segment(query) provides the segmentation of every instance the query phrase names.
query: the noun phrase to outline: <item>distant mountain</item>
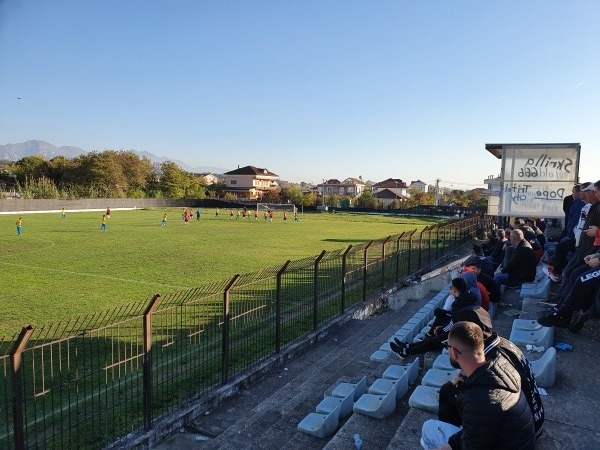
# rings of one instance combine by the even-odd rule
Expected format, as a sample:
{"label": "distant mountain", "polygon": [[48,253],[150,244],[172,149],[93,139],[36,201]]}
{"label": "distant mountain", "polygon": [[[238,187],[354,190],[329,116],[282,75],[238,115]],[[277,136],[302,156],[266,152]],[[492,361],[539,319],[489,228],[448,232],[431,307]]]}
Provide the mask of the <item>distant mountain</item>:
{"label": "distant mountain", "polygon": [[[57,147],[45,141],[39,140],[30,140],[22,143],[0,145],[0,160],[17,161],[26,157],[40,155],[49,160],[57,156],[63,156],[69,158],[73,158],[82,154],[87,154],[88,152],[78,147],[68,146]],[[152,161],[160,164],[167,161],[171,161],[187,172],[200,173],[208,172],[212,173],[221,174],[230,170],[224,168],[203,166],[193,167],[182,161],[162,156],[157,156],[149,152],[132,150],[142,157],[146,157]]]}

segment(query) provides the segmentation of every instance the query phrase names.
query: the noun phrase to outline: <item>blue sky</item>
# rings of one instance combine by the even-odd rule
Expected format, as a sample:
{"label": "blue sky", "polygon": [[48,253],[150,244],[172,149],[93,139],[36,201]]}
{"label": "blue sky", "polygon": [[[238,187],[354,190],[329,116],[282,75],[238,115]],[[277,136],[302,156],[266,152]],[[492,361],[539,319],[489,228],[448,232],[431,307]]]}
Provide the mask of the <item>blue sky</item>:
{"label": "blue sky", "polygon": [[183,160],[190,165],[232,168],[249,164],[270,169],[286,180],[319,182],[323,178],[359,177],[377,182],[389,177],[433,183],[439,177],[445,186],[468,188],[482,185],[483,178],[500,173],[500,162],[483,149],[486,142],[581,142],[581,180],[600,179],[597,162],[600,151],[599,101],[600,35],[598,31],[599,1],[458,1],[353,0],[273,1],[231,0],[162,1],[0,0],[0,145],[39,138],[58,146],[73,145],[87,150],[134,149]]}

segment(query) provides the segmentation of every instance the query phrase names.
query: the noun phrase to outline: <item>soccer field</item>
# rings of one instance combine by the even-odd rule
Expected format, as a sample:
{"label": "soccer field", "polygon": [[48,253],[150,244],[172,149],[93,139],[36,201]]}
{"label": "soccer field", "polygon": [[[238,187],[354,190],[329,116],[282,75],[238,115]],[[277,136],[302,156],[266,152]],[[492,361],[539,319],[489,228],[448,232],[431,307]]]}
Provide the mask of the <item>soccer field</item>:
{"label": "soccer field", "polygon": [[[173,292],[228,278],[237,273],[244,273],[282,264],[289,259],[297,259],[318,254],[322,250],[333,250],[432,224],[436,219],[347,214],[299,214],[300,222],[295,224],[290,216],[285,224],[281,212],[270,223],[263,219],[229,220],[228,211],[221,209],[219,219],[214,216],[215,209],[203,209],[199,223],[194,216],[188,225],[184,225],[180,209],[113,211],[105,232],[100,231],[102,212],[69,213],[63,220],[60,213],[23,214],[23,235],[16,236],[16,215],[0,215],[0,280],[0,337],[10,337],[26,324],[38,326],[100,311],[149,298],[156,293]],[[160,226],[164,211],[168,214],[167,227]]]}

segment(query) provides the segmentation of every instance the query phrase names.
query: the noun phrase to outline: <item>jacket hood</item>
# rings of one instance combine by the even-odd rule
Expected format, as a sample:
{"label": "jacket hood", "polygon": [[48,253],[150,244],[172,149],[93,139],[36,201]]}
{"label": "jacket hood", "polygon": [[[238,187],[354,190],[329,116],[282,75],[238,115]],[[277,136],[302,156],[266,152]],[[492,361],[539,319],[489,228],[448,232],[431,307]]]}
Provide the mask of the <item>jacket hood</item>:
{"label": "jacket hood", "polygon": [[467,291],[473,295],[477,298],[477,305],[481,305],[481,293],[477,284],[477,278],[475,273],[470,271],[465,271],[460,274],[461,278],[463,278],[467,285]]}

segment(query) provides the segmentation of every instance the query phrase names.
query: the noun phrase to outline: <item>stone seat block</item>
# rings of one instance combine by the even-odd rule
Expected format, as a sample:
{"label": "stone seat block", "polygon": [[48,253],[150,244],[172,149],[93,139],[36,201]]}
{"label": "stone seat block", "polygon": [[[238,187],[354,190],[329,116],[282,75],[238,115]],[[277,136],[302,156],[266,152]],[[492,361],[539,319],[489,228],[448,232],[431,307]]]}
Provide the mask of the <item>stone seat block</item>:
{"label": "stone seat block", "polygon": [[548,299],[550,294],[551,280],[547,277],[543,279],[536,283],[523,283],[520,294],[520,298],[533,298]]}
{"label": "stone seat block", "polygon": [[538,323],[537,320],[527,319],[515,319],[512,324],[512,330],[516,330],[535,331],[539,330],[544,327]]}
{"label": "stone seat block", "polygon": [[356,383],[341,383],[332,390],[332,395],[336,397],[345,397],[352,393],[354,402],[355,401],[366,392],[366,376],[364,376]]}
{"label": "stone seat block", "polygon": [[297,429],[302,432],[319,438],[325,438],[332,435],[336,430],[339,423],[338,410],[337,408],[328,414],[312,413],[308,414],[298,425]]}
{"label": "stone seat block", "polygon": [[536,380],[537,385],[544,388],[549,388],[554,385],[556,373],[557,357],[556,349],[553,347],[548,347],[543,356],[536,361],[529,361]]}
{"label": "stone seat block", "polygon": [[376,350],[378,351],[376,351],[370,355],[370,361],[377,362],[382,362],[386,360],[389,356],[390,355],[390,351]]}
{"label": "stone seat block", "polygon": [[320,414],[328,414],[332,412],[336,408],[339,410],[343,400],[343,398],[338,397],[326,396],[316,407],[316,412]]}
{"label": "stone seat block", "polygon": [[419,359],[417,358],[408,365],[391,365],[385,370],[383,374],[383,378],[394,379],[399,379],[407,375],[407,385],[412,384],[418,378],[419,366]]}
{"label": "stone seat block", "polygon": [[388,341],[380,346],[379,350],[388,352],[392,351],[390,346],[389,343],[391,341]]}
{"label": "stone seat block", "polygon": [[448,370],[432,369],[428,370],[423,377],[421,384],[424,386],[429,386],[439,388],[444,384],[452,380],[456,375],[460,371],[453,368],[452,370]]}
{"label": "stone seat block", "polygon": [[449,355],[441,354],[434,360],[432,368],[436,369],[450,371],[455,370],[455,369],[451,364]]}
{"label": "stone seat block", "polygon": [[355,403],[353,408],[354,412],[380,419],[383,419],[393,413],[396,407],[396,391],[392,388],[388,393],[381,395],[372,394],[368,393],[361,396]]}
{"label": "stone seat block", "polygon": [[368,391],[369,394],[378,395],[383,395],[387,394],[391,390],[393,390],[397,398],[399,380],[386,379],[382,378],[378,378],[369,386]]}
{"label": "stone seat block", "polygon": [[538,330],[512,330],[510,336],[509,340],[517,345],[525,346],[529,344],[536,346],[541,346],[546,349],[553,346],[554,336],[554,327],[543,327]]}
{"label": "stone seat block", "polygon": [[409,404],[411,407],[434,413],[437,415],[439,410],[439,389],[433,387],[420,385],[415,388],[409,399]]}

